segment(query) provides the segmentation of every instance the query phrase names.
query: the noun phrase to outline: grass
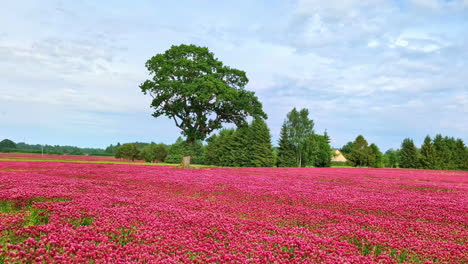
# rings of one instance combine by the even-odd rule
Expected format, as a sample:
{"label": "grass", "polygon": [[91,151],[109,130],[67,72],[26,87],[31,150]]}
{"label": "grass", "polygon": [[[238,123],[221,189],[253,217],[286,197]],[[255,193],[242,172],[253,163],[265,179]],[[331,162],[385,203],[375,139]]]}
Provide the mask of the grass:
{"label": "grass", "polygon": [[80,227],[81,226],[91,226],[94,220],[94,218],[93,217],[83,216],[82,218],[74,219],[70,219],[70,223],[76,228]]}

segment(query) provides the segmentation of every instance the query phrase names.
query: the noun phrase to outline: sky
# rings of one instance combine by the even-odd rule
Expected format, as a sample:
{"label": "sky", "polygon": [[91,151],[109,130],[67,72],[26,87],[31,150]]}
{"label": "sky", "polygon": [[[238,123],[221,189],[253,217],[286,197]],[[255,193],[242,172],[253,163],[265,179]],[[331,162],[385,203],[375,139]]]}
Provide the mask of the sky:
{"label": "sky", "polygon": [[208,0],[176,1],[97,1],[22,0],[3,2],[0,11],[0,139],[7,138],[17,142],[103,148],[117,142],[174,142],[180,134],[172,120],[151,117],[150,97],[141,93],[139,85],[149,77],[145,62],[153,56],[179,44],[192,44],[208,47],[225,65],[246,71],[249,81],[247,89],[255,92],[269,117],[267,123],[271,131],[273,144],[277,144],[281,126],[287,114],[293,107],[309,109],[310,118],[314,120],[316,133],[328,132],[333,147],[340,147],[360,134],[383,150],[399,147],[403,139],[408,137],[421,144],[425,136],[439,133],[468,141],[468,0],[247,0],[225,1]]}

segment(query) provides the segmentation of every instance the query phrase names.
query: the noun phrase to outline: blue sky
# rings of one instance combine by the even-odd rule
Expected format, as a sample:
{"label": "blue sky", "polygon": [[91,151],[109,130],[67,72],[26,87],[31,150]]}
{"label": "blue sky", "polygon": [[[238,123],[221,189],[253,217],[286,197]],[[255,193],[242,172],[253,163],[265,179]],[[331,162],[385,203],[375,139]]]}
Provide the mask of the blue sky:
{"label": "blue sky", "polygon": [[184,43],[206,46],[225,64],[246,71],[250,81],[246,89],[255,91],[269,117],[267,121],[276,145],[282,122],[292,107],[308,108],[318,133],[328,130],[333,146],[339,147],[361,134],[384,150],[398,147],[405,137],[411,137],[420,145],[425,135],[438,133],[461,138],[468,143],[468,0],[326,0],[211,1],[207,0],[179,1],[24,1],[5,1],[0,12],[0,138],[37,143],[102,147],[118,142],[147,141],[173,143],[180,133],[171,120],[151,117],[150,98],[140,92],[138,85],[148,77],[144,64],[151,56],[163,52],[171,46]]}

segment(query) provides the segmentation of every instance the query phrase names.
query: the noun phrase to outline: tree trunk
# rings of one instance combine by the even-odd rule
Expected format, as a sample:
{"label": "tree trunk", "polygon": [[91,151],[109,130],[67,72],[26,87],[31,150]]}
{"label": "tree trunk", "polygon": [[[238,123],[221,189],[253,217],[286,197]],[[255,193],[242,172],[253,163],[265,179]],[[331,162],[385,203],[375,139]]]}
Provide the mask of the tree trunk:
{"label": "tree trunk", "polygon": [[184,154],[188,156],[184,156],[180,165],[178,166],[181,168],[190,168],[190,162],[191,158],[190,153],[192,153],[191,150],[192,146],[195,144],[195,140],[188,140],[187,142],[189,146],[190,149],[188,153]]}
{"label": "tree trunk", "polygon": [[190,168],[190,161],[191,157],[189,156],[184,156],[180,165],[181,168]]}

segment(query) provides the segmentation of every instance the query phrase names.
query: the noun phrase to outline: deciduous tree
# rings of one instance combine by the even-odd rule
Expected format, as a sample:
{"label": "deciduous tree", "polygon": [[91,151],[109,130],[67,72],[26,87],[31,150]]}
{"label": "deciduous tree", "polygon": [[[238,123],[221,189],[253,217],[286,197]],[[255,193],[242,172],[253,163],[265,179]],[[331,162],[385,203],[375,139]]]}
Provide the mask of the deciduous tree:
{"label": "deciduous tree", "polygon": [[[239,126],[245,123],[248,116],[268,118],[262,109],[262,105],[253,92],[243,89],[248,82],[245,72],[240,70],[223,65],[207,48],[192,45],[173,46],[164,53],[156,55],[146,62],[146,66],[152,78],[143,82],[140,86],[142,92],[149,95],[153,98],[151,106],[154,110],[153,116],[158,117],[163,115],[173,119],[177,127],[181,129],[189,145],[193,145],[198,140],[203,140],[212,132],[221,128],[223,123],[233,123]],[[190,164],[184,164],[185,168]]]}

